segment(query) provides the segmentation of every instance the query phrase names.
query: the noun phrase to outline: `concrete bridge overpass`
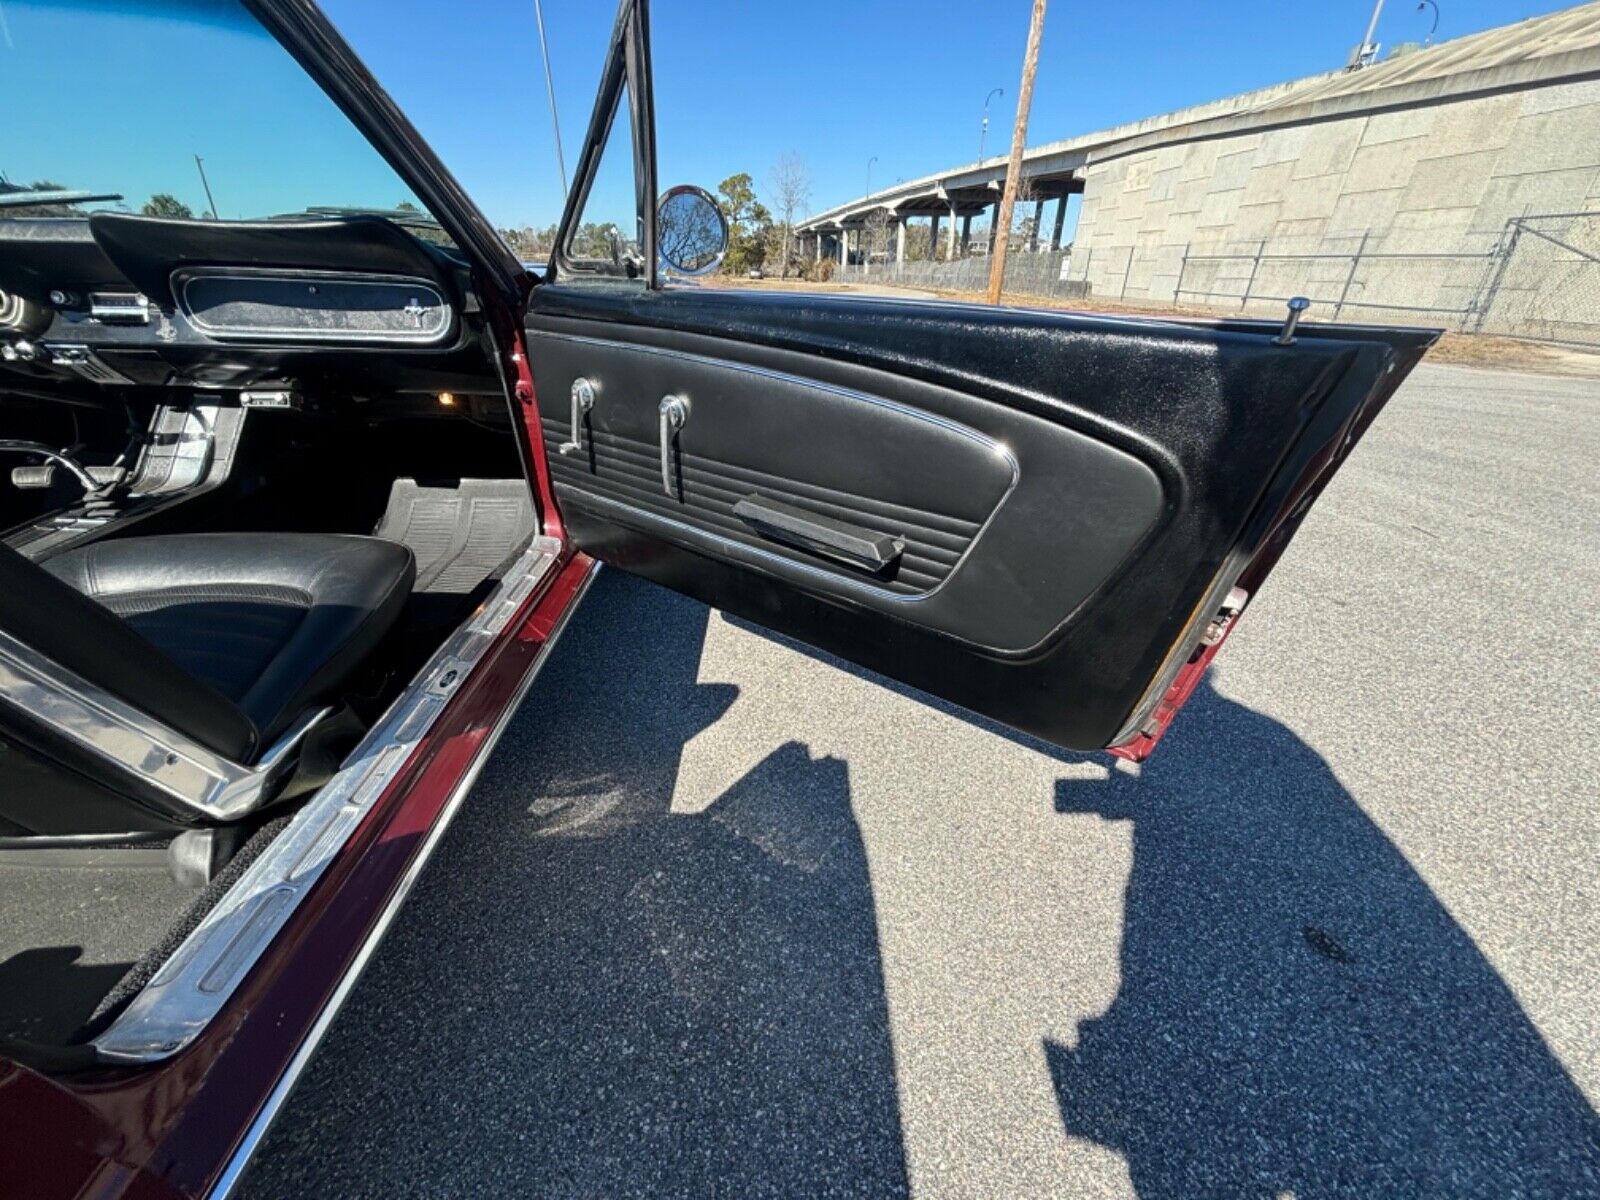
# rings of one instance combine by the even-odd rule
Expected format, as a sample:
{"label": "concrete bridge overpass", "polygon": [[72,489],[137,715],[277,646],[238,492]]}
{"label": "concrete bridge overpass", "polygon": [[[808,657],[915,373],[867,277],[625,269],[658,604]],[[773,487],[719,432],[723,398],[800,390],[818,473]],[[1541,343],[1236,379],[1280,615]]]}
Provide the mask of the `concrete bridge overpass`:
{"label": "concrete bridge overpass", "polygon": [[[1057,249],[1062,241],[1068,196],[1085,193],[1079,241],[1098,247],[1290,236],[1336,237],[1359,221],[1376,233],[1375,221],[1448,226],[1455,219],[1430,216],[1475,205],[1484,210],[1466,218],[1474,232],[1504,225],[1495,197],[1514,194],[1520,212],[1590,206],[1589,188],[1570,185],[1600,156],[1600,15],[1599,1],[1422,49],[1360,70],[1328,72],[1029,149],[1024,153],[1018,212],[1032,211],[1034,238],[1020,249]],[[988,248],[972,239],[973,220],[987,213],[992,230],[1009,163],[1003,155],[906,181],[816,214],[796,227],[806,253],[847,263],[876,255],[904,262],[908,222],[928,221],[932,245],[947,259]],[[1510,149],[1497,166],[1485,152],[1535,142],[1522,163]],[[1489,187],[1496,173],[1546,177]],[[1293,152],[1292,189],[1279,169]]]}
{"label": "concrete bridge overpass", "polygon": [[[1003,155],[896,185],[815,215],[796,228],[804,246],[819,261],[830,254],[842,264],[868,254],[865,236],[874,220],[885,220],[890,241],[886,249],[898,261],[905,260],[907,224],[914,219],[926,219],[930,232],[929,246],[941,246],[947,259],[969,252],[973,219],[987,213],[989,231],[997,225],[1001,192],[1010,162]],[[1027,195],[1019,201],[1019,212],[1032,202],[1038,243],[1045,244],[1044,206],[1048,200],[1055,207],[1047,245],[1059,249],[1065,224],[1067,197],[1085,190],[1081,171],[1088,161],[1087,149],[1065,142],[1026,151],[1024,161]]]}

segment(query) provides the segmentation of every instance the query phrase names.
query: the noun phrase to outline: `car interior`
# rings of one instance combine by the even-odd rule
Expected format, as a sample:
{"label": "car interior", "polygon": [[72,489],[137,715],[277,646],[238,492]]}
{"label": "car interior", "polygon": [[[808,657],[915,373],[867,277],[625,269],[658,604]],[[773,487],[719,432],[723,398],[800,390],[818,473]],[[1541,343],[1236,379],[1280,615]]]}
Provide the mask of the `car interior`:
{"label": "car interior", "polygon": [[284,220],[217,222],[105,212],[0,219],[0,679],[26,704],[0,704],[0,1037],[45,1045],[79,1043],[104,1025],[306,797],[317,790],[448,637],[472,615],[535,536],[535,513],[512,417],[462,258],[435,227],[406,213],[322,213]]}

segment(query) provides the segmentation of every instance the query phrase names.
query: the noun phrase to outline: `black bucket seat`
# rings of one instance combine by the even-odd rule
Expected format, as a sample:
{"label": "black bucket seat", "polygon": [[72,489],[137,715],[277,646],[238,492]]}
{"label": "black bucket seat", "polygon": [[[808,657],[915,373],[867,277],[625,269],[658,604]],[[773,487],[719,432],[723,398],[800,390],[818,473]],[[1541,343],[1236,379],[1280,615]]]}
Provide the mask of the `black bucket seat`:
{"label": "black bucket seat", "polygon": [[400,620],[416,572],[410,550],[394,541],[354,535],[265,533],[155,536],[98,542],[37,564],[0,544],[0,819],[11,833],[64,834],[207,826],[234,820],[265,803],[294,750],[291,744],[348,689]]}

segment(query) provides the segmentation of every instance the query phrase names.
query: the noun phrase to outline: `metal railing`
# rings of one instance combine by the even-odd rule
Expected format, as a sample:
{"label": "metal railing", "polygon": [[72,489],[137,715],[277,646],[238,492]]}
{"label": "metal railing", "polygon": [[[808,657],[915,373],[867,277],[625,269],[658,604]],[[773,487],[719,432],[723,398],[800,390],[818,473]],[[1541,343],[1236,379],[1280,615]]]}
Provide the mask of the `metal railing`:
{"label": "metal railing", "polygon": [[[1448,320],[1460,327],[1477,312],[1477,303],[1495,260],[1493,252],[1377,251],[1370,234],[1363,234],[1352,252],[1272,253],[1262,241],[1253,253],[1222,254],[1185,252],[1173,292],[1173,301],[1236,302],[1240,310],[1264,303],[1275,306],[1298,294],[1310,299],[1323,320],[1370,319],[1378,313],[1417,314]],[[1249,264],[1241,289],[1230,287],[1244,269]]]}
{"label": "metal railing", "polygon": [[[1499,236],[1482,235],[1482,249],[1461,248],[1462,237],[1449,249],[1432,249],[1414,231],[1364,232],[1348,236],[1160,246],[1083,247],[1075,251],[1008,254],[1005,289],[1010,294],[1092,302],[1098,300],[1277,316],[1290,296],[1311,298],[1313,319],[1356,322],[1393,321],[1600,348],[1600,211],[1526,215],[1509,220]],[[989,258],[979,255],[944,262],[875,262],[851,265],[836,276],[842,281],[975,292],[987,287]]]}
{"label": "metal railing", "polygon": [[[1184,247],[1169,293],[1153,272],[1143,276],[1144,296],[1207,307],[1274,311],[1292,294],[1311,298],[1315,317],[1332,321],[1393,320],[1442,325],[1453,330],[1600,347],[1600,211],[1523,216],[1509,220],[1497,239],[1480,251],[1420,249],[1415,233],[1396,232],[1345,239],[1320,239],[1320,244],[1259,242],[1247,247]],[[1127,278],[1142,282],[1128,249],[1121,294],[1128,295]],[[1089,295],[1102,294],[1091,281]]]}

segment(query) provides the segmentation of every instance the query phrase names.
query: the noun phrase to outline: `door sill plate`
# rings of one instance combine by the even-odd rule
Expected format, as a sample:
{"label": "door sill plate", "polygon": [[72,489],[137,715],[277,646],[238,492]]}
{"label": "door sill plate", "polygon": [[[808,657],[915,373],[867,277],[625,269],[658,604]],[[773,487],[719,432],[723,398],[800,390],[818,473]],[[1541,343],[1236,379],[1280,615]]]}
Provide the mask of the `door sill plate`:
{"label": "door sill plate", "polygon": [[460,685],[559,560],[561,544],[553,538],[536,538],[477,611],[439,648],[328,783],[314,795],[92,1045],[103,1062],[150,1063],[174,1054],[194,1040],[214,1017],[417,748]]}

